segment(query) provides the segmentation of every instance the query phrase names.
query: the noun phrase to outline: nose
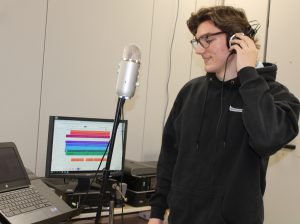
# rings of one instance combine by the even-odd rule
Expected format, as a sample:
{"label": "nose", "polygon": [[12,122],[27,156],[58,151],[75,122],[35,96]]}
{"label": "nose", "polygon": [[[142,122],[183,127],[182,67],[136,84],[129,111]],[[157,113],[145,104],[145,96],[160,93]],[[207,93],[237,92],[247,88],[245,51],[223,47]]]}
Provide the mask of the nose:
{"label": "nose", "polygon": [[199,44],[198,43],[195,49],[194,47],[194,50],[196,54],[200,54],[200,55],[204,53],[206,49]]}

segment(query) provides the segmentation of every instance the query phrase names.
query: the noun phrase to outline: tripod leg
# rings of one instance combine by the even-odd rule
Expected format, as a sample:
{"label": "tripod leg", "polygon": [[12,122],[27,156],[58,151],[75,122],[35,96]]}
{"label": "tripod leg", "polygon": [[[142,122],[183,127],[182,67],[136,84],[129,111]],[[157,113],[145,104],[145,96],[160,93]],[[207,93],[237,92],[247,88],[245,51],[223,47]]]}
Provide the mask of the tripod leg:
{"label": "tripod leg", "polygon": [[109,224],[114,224],[114,200],[110,200],[109,205]]}

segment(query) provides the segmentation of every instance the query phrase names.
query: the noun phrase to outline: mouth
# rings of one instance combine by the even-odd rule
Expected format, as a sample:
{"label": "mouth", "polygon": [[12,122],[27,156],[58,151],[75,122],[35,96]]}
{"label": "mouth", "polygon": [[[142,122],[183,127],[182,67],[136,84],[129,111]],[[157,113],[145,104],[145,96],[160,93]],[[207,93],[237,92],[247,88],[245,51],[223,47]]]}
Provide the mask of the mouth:
{"label": "mouth", "polygon": [[212,58],[208,57],[204,57],[202,58],[205,64],[207,64],[210,60]]}

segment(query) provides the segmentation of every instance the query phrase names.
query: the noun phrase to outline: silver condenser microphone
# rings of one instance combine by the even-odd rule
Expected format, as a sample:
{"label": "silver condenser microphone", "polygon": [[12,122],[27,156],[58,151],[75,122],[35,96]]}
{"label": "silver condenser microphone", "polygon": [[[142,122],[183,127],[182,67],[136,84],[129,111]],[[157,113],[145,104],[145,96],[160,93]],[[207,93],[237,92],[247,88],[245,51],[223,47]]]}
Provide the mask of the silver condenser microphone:
{"label": "silver condenser microphone", "polygon": [[125,46],[123,53],[123,58],[121,62],[119,63],[118,76],[116,88],[117,95],[121,98],[129,99],[133,96],[135,92],[136,86],[138,86],[138,77],[139,69],[140,65],[141,53],[138,47],[134,45],[130,45],[126,47]]}

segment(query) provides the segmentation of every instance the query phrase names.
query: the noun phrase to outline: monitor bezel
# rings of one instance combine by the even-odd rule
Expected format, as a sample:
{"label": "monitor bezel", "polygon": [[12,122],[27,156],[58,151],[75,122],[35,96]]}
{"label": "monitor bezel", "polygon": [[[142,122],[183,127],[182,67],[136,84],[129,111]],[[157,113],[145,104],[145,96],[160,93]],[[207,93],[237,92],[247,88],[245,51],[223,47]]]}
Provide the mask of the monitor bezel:
{"label": "monitor bezel", "polygon": [[[61,173],[52,173],[51,170],[52,157],[53,147],[53,142],[54,130],[55,120],[67,120],[84,121],[107,122],[109,122],[113,124],[114,120],[112,119],[99,118],[83,117],[75,117],[63,116],[51,115],[49,116],[48,139],[47,145],[46,164],[45,177],[50,178],[56,178],[79,179],[86,179],[86,178],[90,179],[94,177],[95,177],[96,171],[97,170],[85,171],[77,171]],[[125,159],[127,132],[128,121],[126,120],[120,120],[119,125],[124,125],[123,144],[123,149],[121,169],[119,170],[110,170],[110,175],[113,176],[117,176],[122,175],[124,168]],[[100,175],[104,172],[100,169],[97,173],[97,175]]]}

